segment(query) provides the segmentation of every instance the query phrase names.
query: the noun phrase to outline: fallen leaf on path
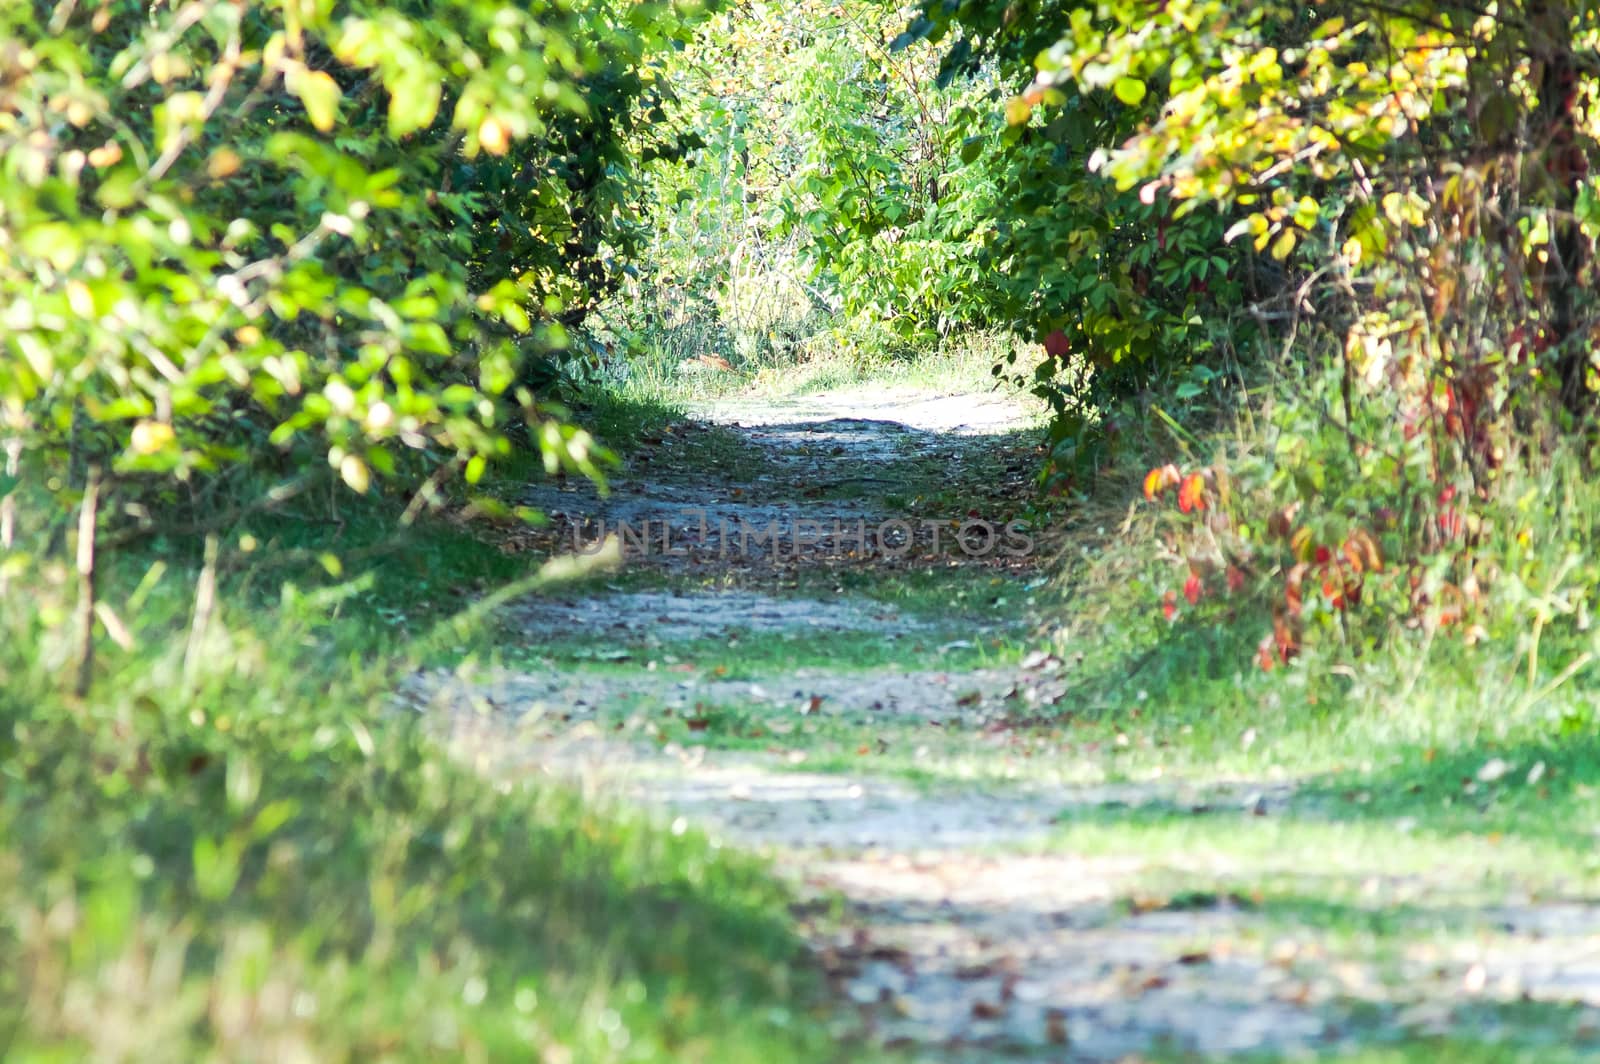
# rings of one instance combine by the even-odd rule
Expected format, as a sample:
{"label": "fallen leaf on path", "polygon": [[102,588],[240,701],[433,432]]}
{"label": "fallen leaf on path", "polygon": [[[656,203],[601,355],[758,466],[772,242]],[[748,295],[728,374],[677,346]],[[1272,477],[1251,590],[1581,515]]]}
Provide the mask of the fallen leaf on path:
{"label": "fallen leaf on path", "polygon": [[1046,651],[1035,650],[1024,657],[1020,666],[1025,670],[1057,671],[1065,664],[1059,657]]}

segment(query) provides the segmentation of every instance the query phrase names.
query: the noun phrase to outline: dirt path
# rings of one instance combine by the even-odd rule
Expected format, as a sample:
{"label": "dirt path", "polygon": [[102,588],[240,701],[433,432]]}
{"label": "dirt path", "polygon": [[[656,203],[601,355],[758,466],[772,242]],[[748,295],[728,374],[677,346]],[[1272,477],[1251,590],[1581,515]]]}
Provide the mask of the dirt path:
{"label": "dirt path", "polygon": [[[794,532],[797,522],[982,519],[1004,524],[1005,482],[1027,466],[1018,410],[993,398],[877,393],[719,406],[713,426],[680,425],[645,447],[604,500],[581,486],[536,489],[527,501],[556,515],[562,534],[660,520],[676,553],[643,549],[610,585],[522,602],[507,619],[510,634],[526,633],[527,661],[478,676],[418,675],[408,696],[446,722],[458,750],[495,773],[545,773],[655,810],[676,830],[693,827],[769,856],[808,900],[797,915],[838,993],[841,1015],[876,1044],[940,1059],[1129,1060],[1164,1051],[1181,1057],[1317,1051],[1378,1032],[1419,1034],[1495,1023],[1493,1009],[1540,1001],[1600,1005],[1600,918],[1590,906],[1508,905],[1470,939],[1431,940],[1400,956],[1376,956],[1274,917],[1250,899],[1203,887],[1227,874],[1204,854],[1159,861],[1139,852],[1071,852],[1055,841],[1064,814],[1146,808],[1252,818],[1270,817],[1295,799],[1292,783],[1072,782],[1069,774],[1016,771],[1007,729],[1067,696],[1061,660],[1033,651],[1017,620],[1041,575],[1030,559],[933,548],[915,529],[904,557],[809,542],[794,549],[738,540],[741,525]],[[919,757],[955,747],[973,751],[973,783],[918,779]],[[1381,869],[1350,869],[1379,893],[1410,888]],[[1448,873],[1410,885],[1430,895],[1449,894]],[[1152,889],[1155,873],[1201,885],[1193,890]],[[897,772],[870,768],[880,757],[899,757]],[[842,896],[843,916],[822,902]]]}

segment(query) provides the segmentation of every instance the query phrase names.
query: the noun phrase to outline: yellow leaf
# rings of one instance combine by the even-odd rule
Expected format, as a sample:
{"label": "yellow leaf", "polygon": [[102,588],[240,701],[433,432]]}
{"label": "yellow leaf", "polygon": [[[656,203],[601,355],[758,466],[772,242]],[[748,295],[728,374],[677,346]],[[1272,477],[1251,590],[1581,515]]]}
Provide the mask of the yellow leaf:
{"label": "yellow leaf", "polygon": [[175,441],[175,432],[168,423],[150,421],[141,421],[133,427],[130,440],[130,447],[136,454],[151,455],[162,451]]}
{"label": "yellow leaf", "polygon": [[341,477],[350,488],[360,494],[365,494],[370,484],[370,474],[366,463],[360,458],[351,454],[345,456],[340,463],[339,469]]}
{"label": "yellow leaf", "polygon": [[510,146],[510,132],[505,124],[493,116],[484,118],[478,129],[478,141],[483,150],[493,155],[505,155]]}
{"label": "yellow leaf", "polygon": [[218,180],[231,176],[239,170],[242,164],[241,158],[237,152],[227,147],[221,147],[209,157],[207,164],[207,174],[212,178]]}
{"label": "yellow leaf", "polygon": [[292,87],[301,100],[314,127],[321,132],[329,132],[335,123],[342,94],[337,82],[327,72],[303,69],[294,76]]}
{"label": "yellow leaf", "polygon": [[90,151],[87,157],[89,164],[96,168],[103,168],[113,165],[122,158],[122,150],[117,143],[110,141]]}
{"label": "yellow leaf", "polygon": [[1292,251],[1296,242],[1296,232],[1291,229],[1286,229],[1272,245],[1271,252],[1273,258],[1280,261],[1284,260]]}
{"label": "yellow leaf", "polygon": [[69,306],[75,315],[82,319],[94,318],[95,310],[92,292],[81,280],[74,280],[67,283],[67,294]]}

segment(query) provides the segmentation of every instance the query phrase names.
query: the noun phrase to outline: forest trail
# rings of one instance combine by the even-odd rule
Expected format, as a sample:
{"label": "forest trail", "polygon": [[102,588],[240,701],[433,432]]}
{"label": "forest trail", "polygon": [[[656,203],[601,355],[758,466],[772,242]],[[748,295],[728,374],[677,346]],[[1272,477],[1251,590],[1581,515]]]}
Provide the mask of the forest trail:
{"label": "forest trail", "polygon": [[[922,1058],[1104,1061],[1326,1050],[1354,1042],[1494,1025],[1504,1009],[1600,1003],[1600,916],[1592,906],[1507,893],[1487,903],[1452,881],[1449,869],[1392,869],[1356,860],[1324,882],[1299,882],[1291,848],[1244,868],[1203,846],[1148,850],[1118,829],[1125,821],[1185,831],[1190,822],[1253,829],[1291,810],[1314,822],[1320,816],[1287,779],[1124,778],[1078,762],[1060,730],[1070,722],[1073,654],[1038,651],[1029,599],[1044,583],[1045,545],[1026,553],[934,551],[926,533],[980,519],[1001,528],[1016,512],[1031,465],[1026,411],[992,396],[935,396],[904,390],[723,403],[644,441],[603,499],[585,485],[540,485],[526,500],[552,515],[559,536],[649,526],[622,573],[519,603],[507,614],[507,639],[525,652],[492,671],[419,673],[406,697],[431,712],[456,751],[495,775],[558,777],[597,797],[647,808],[674,832],[693,829],[766,856],[798,892],[797,922],[836,994],[839,1031]],[[1322,890],[1328,897],[1414,907],[1473,930],[1462,936],[1419,935],[1416,948],[1395,955],[1330,922],[1306,922]],[[866,524],[869,542],[792,542],[806,521]],[[1103,841],[1090,847],[1061,831],[1065,822],[1104,824]],[[894,520],[911,525],[911,544],[889,531],[890,558],[874,536]],[[1307,909],[1280,905],[1285,879],[1314,903]],[[1252,875],[1273,886],[1265,895],[1232,885]],[[777,539],[740,535],[753,525]]]}

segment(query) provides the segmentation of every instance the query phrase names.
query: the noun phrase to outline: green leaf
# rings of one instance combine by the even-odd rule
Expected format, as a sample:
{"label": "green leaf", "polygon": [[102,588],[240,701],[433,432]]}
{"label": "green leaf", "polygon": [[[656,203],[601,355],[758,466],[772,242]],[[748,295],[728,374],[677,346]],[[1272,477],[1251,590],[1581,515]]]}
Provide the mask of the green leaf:
{"label": "green leaf", "polygon": [[193,845],[192,857],[196,890],[202,898],[212,901],[222,900],[232,893],[240,872],[241,847],[234,840],[228,840],[220,844],[206,836],[198,836]]}
{"label": "green leaf", "polygon": [[66,271],[75,263],[82,249],[82,241],[77,230],[65,223],[49,223],[32,226],[24,230],[20,242],[23,250],[33,257],[46,259],[56,271]]}
{"label": "green leaf", "polygon": [[389,86],[390,98],[387,119],[389,133],[395,137],[400,137],[430,125],[436,117],[441,97],[441,85],[437,80],[421,70],[404,74]]}
{"label": "green leaf", "polygon": [[1120,101],[1129,106],[1137,106],[1145,99],[1147,88],[1143,82],[1131,77],[1124,76],[1118,79],[1113,86],[1113,92]]}
{"label": "green leaf", "polygon": [[314,127],[324,133],[331,131],[338,117],[339,104],[342,94],[337,82],[326,71],[302,70],[293,79],[293,89],[300,98]]}

